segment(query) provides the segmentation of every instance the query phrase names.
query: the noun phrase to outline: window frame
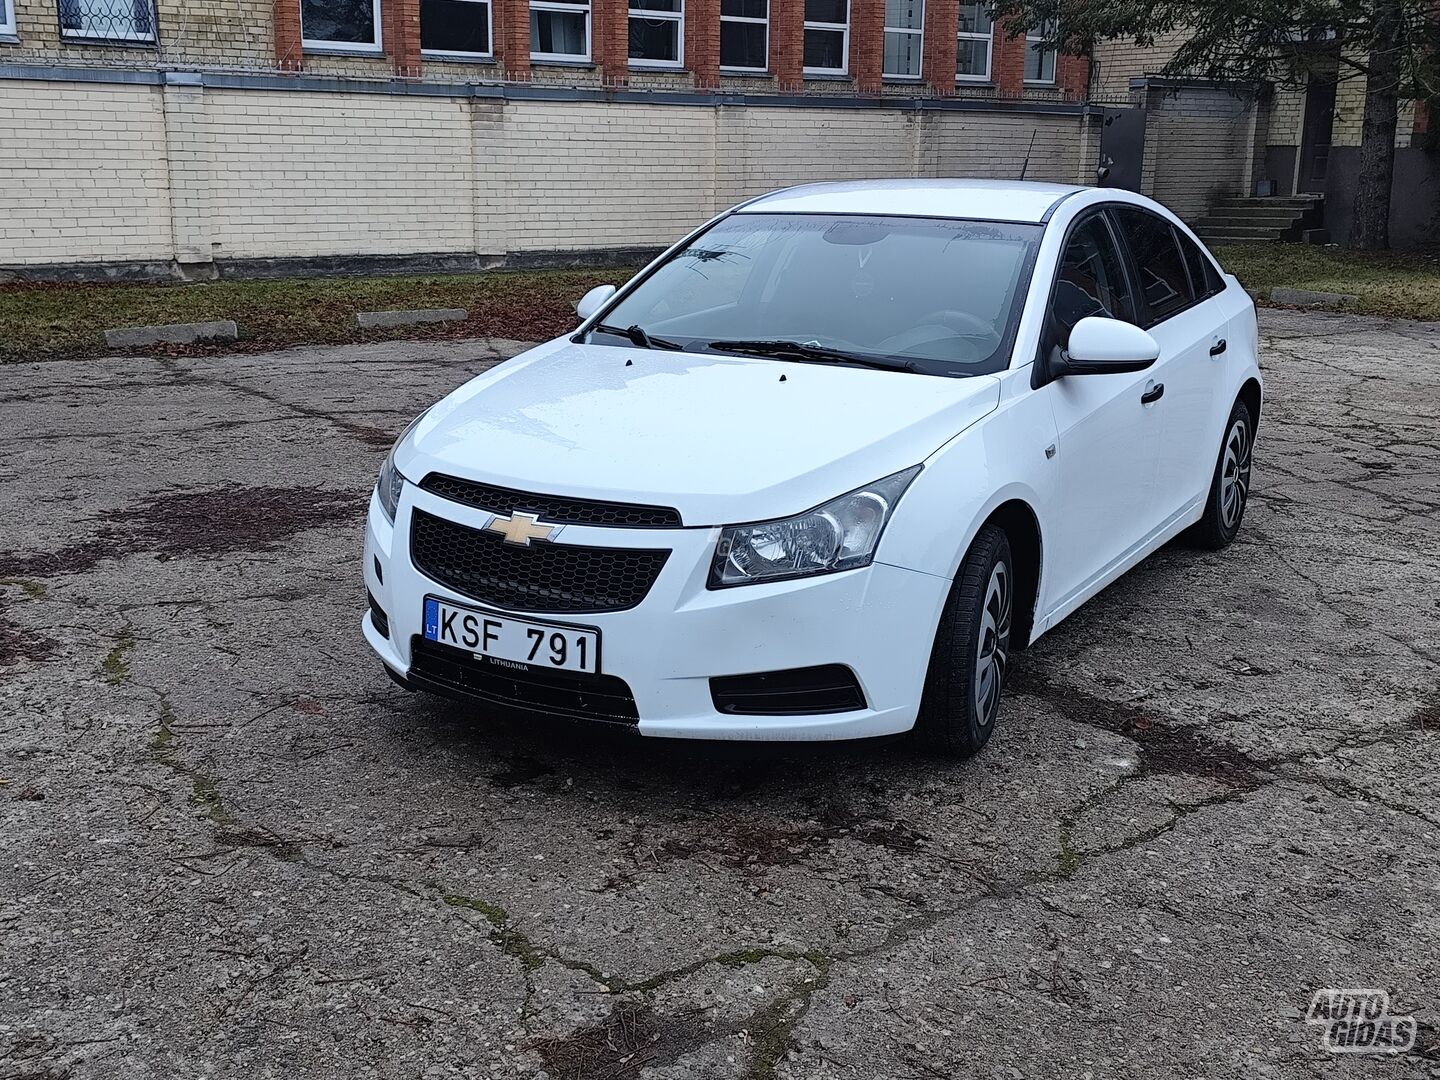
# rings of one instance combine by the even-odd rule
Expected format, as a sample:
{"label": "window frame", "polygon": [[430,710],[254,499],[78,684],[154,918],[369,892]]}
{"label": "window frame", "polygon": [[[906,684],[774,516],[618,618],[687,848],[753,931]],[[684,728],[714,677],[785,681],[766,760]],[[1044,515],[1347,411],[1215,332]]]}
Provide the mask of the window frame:
{"label": "window frame", "polygon": [[[1216,293],[1197,294],[1191,275],[1191,269],[1180,242],[1183,234],[1173,222],[1146,207],[1133,204],[1107,204],[1107,210],[1112,214],[1112,229],[1121,241],[1128,272],[1131,276],[1133,289],[1144,320],[1139,325],[1147,331],[1189,311],[1212,298]],[[1142,279],[1139,264],[1130,246],[1128,237],[1118,215],[1121,210],[1138,212],[1159,221],[1169,229],[1188,282],[1190,286],[1191,297],[1188,303],[1168,312],[1160,318],[1155,318],[1141,284]]]}
{"label": "window frame", "polygon": [[[440,61],[461,61],[490,60],[494,58],[494,0],[453,0],[459,2],[485,5],[486,10],[487,40],[491,46],[486,52],[474,52],[459,50],[433,50],[422,48],[421,55],[424,59]],[[422,16],[421,34],[423,40],[423,13]],[[423,11],[423,0],[419,1]]]}
{"label": "window frame", "polygon": [[15,0],[0,0],[0,38],[13,38],[18,36],[18,21],[15,9]]}
{"label": "window frame", "polygon": [[[64,26],[64,0],[57,0],[56,13],[61,40],[80,43],[109,44],[118,46],[149,45],[158,42],[158,13],[153,0],[128,0],[132,15],[135,8],[141,3],[148,9],[150,29],[147,33],[127,32],[95,32],[70,29]],[[8,5],[9,24],[0,23],[0,32],[9,35],[17,34],[18,15],[15,10],[16,0],[0,0],[0,4]]]}
{"label": "window frame", "polygon": [[[675,0],[679,8],[673,12],[648,9],[637,9],[627,4],[627,61],[630,68],[640,69],[677,70],[685,67],[685,0]],[[628,38],[631,21],[637,18],[659,21],[672,22],[676,24],[676,60],[665,60],[637,59],[628,55]]]}
{"label": "window frame", "polygon": [[528,33],[530,16],[535,11],[550,11],[574,14],[583,13],[585,30],[585,53],[548,53],[535,51],[532,44],[529,56],[532,62],[542,63],[581,64],[593,64],[593,0],[586,0],[582,3],[567,3],[554,0],[528,0],[526,11]]}
{"label": "window frame", "polygon": [[805,33],[811,30],[831,32],[838,32],[842,34],[841,64],[840,68],[815,68],[802,66],[802,75],[817,76],[848,76],[851,33],[851,24],[853,20],[853,0],[845,0],[845,20],[843,24],[819,22],[813,22],[807,19],[803,20],[801,40],[802,64],[803,66],[804,40]]}
{"label": "window frame", "polygon": [[373,43],[335,41],[324,39],[312,39],[305,36],[305,31],[303,11],[304,4],[301,0],[300,8],[301,16],[301,38],[302,52],[326,52],[368,55],[383,55],[384,46],[381,4],[383,0],[371,0],[372,25],[375,39]]}
{"label": "window frame", "polygon": [[[959,30],[958,18],[960,10],[966,6],[965,0],[961,0],[957,8],[957,41],[978,41],[983,40],[986,44],[986,57],[984,73],[980,75],[962,74],[957,71],[955,77],[957,82],[974,83],[989,83],[993,81],[994,39],[995,26],[992,13],[990,30],[986,33]],[[976,6],[986,7],[983,3]]]}
{"label": "window frame", "polygon": [[[927,17],[927,0],[916,0],[920,5],[920,24],[918,28],[892,27],[886,22],[882,29],[882,78],[910,82],[921,82],[924,77],[924,30]],[[921,45],[919,70],[915,74],[890,72],[884,70],[885,40],[892,34],[904,35],[918,38]]]}
{"label": "window frame", "polygon": [[1044,56],[1048,53],[1051,57],[1051,74],[1049,78],[1023,78],[1024,85],[1043,86],[1054,86],[1058,84],[1058,64],[1059,52],[1058,48],[1045,48],[1037,47],[1036,43],[1042,43],[1057,33],[1058,27],[1049,27],[1051,33],[1046,33],[1046,27],[1042,26],[1027,29],[1025,37],[1026,52],[1025,57],[1026,62],[1033,48],[1042,56],[1039,67],[1042,74],[1044,70]]}
{"label": "window frame", "polygon": [[[768,74],[770,69],[769,61],[771,0],[765,0],[767,14],[762,18],[747,16],[728,16],[723,13],[723,0],[721,0],[719,20],[722,26],[727,22],[754,25],[758,24],[764,26],[765,46],[765,65],[759,68],[745,66],[720,64],[720,71],[751,74]],[[720,47],[717,41],[717,49]]]}

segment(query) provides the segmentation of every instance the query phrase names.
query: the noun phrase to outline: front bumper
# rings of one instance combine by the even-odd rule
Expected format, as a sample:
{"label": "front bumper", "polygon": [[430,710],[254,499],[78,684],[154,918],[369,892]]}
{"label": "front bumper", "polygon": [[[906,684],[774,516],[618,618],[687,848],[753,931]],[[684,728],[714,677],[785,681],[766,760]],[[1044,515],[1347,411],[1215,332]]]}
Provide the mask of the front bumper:
{"label": "front bumper", "polygon": [[[634,697],[641,735],[705,739],[801,741],[861,738],[902,733],[914,726],[938,618],[951,583],[942,578],[877,562],[866,568],[811,578],[719,590],[705,588],[719,528],[629,529],[566,525],[563,541],[600,547],[665,548],[673,552],[643,601],[631,610],[574,616],[515,610],[505,614],[598,628],[602,636],[602,672],[624,680]],[[393,527],[372,495],[368,519],[364,562],[366,587],[389,618],[389,637],[378,631],[368,611],[362,622],[366,639],[391,671],[405,677],[411,670],[411,638],[422,633],[423,598],[437,595],[471,607],[488,607],[422,575],[410,561],[407,542],[411,515],[416,508],[479,529],[491,515],[406,484]],[[712,676],[738,675],[835,664],[847,665],[857,675],[868,707],[843,713],[769,716],[724,714],[715,709],[709,681]]]}

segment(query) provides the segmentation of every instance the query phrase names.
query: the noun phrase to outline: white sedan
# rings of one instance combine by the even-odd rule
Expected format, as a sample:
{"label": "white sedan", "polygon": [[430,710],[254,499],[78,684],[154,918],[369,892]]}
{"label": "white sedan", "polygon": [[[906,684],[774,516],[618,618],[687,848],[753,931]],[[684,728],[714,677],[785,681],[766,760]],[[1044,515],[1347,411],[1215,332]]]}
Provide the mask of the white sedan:
{"label": "white sedan", "polygon": [[602,285],[580,301],[580,328],[482,373],[417,417],[385,460],[367,520],[364,636],[402,686],[508,707],[624,725],[649,736],[763,740],[848,739],[917,731],[945,752],[973,754],[993,732],[1011,657],[1157,548],[1183,532],[1209,549],[1228,545],[1242,523],[1262,394],[1254,304],[1181,221],[1158,204],[1130,192],[1031,183],[910,180],[816,184],[779,191],[741,204],[695,230],[619,289]]}

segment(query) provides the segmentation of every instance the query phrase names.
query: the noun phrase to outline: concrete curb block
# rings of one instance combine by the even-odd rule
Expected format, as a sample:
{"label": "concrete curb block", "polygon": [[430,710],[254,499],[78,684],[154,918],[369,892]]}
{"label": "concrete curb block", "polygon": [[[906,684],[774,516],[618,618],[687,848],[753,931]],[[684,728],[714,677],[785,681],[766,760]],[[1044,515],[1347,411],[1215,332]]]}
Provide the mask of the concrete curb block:
{"label": "concrete curb block", "polygon": [[456,321],[463,321],[468,318],[468,311],[464,309],[419,309],[415,310],[400,310],[357,313],[356,317],[359,328],[384,328],[417,324]]}
{"label": "concrete curb block", "polygon": [[238,336],[238,325],[230,319],[207,322],[107,329],[104,333],[106,345],[112,348],[120,348],[161,344],[190,344],[205,341],[235,341]]}
{"label": "concrete curb block", "polygon": [[1351,294],[1344,294],[1277,287],[1270,290],[1269,299],[1275,303],[1296,306],[1337,310],[1358,301],[1358,296]]}

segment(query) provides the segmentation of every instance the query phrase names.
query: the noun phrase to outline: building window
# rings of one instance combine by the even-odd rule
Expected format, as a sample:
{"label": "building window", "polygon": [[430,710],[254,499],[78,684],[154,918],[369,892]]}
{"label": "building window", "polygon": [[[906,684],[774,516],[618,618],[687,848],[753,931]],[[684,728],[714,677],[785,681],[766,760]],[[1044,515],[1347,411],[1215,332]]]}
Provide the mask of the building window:
{"label": "building window", "polygon": [[683,0],[629,0],[629,57],[632,62],[641,65],[680,67],[683,62]]}
{"label": "building window", "polygon": [[532,0],[530,5],[531,57],[536,60],[585,61],[591,58],[591,10],[589,0]]}
{"label": "building window", "polygon": [[720,66],[727,70],[764,72],[768,69],[768,0],[721,0],[720,33]]}
{"label": "building window", "polygon": [[993,19],[989,7],[984,3],[961,3],[959,10],[959,23],[957,49],[957,80],[988,81],[991,77],[991,66],[993,51]]}
{"label": "building window", "polygon": [[902,78],[920,78],[922,69],[924,0],[886,0],[883,48],[883,75]]}
{"label": "building window", "polygon": [[[150,0],[60,0],[59,13],[62,32],[65,37],[110,42],[153,42],[155,22]],[[14,31],[14,15],[10,13],[12,0],[0,0],[1,12],[9,22],[9,33]]]}
{"label": "building window", "polygon": [[301,15],[303,46],[309,48],[358,52],[379,52],[381,44],[380,15],[380,0],[301,0]]}
{"label": "building window", "polygon": [[16,31],[16,21],[14,15],[14,9],[13,0],[0,0],[0,35],[14,35]]}
{"label": "building window", "polygon": [[1053,23],[1033,28],[1026,33],[1026,51],[1023,77],[1026,82],[1043,83],[1055,83],[1057,50],[1046,45],[1047,40],[1055,40],[1057,28]]}
{"label": "building window", "polygon": [[849,33],[849,0],[804,0],[804,14],[803,67],[806,74],[845,74],[848,70]]}
{"label": "building window", "polygon": [[491,56],[492,17],[490,0],[420,0],[420,28],[422,53],[436,57],[487,58]]}

